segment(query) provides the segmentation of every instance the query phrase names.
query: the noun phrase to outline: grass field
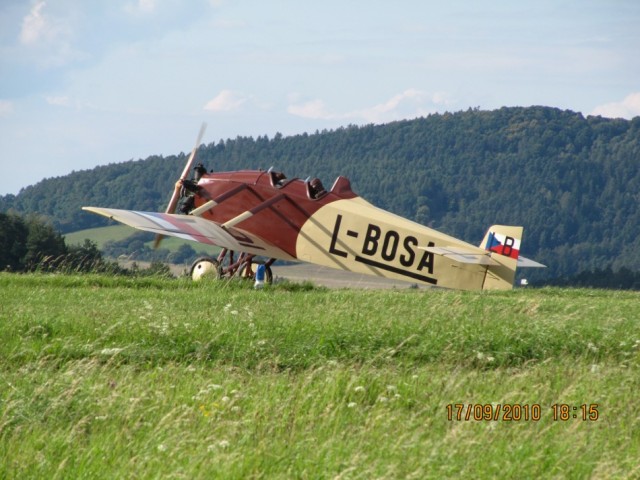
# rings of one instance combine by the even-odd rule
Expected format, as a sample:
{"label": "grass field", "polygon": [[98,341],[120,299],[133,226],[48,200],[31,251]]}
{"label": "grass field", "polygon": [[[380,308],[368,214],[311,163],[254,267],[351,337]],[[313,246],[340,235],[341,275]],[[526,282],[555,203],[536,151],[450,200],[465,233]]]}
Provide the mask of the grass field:
{"label": "grass field", "polygon": [[242,283],[100,277],[99,276],[0,275],[0,478],[535,478],[640,478],[640,297],[639,293],[546,289],[481,294],[407,289],[381,291],[333,290],[283,284],[257,292]]}

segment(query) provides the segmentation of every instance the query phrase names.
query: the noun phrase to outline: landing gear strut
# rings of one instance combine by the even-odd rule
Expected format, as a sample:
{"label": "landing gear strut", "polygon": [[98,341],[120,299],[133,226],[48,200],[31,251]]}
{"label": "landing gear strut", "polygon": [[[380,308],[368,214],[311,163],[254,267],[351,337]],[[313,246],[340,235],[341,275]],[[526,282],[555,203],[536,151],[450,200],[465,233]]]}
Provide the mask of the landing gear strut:
{"label": "landing gear strut", "polygon": [[259,260],[254,254],[239,253],[237,259],[235,257],[235,252],[224,248],[220,253],[217,259],[210,257],[201,257],[194,261],[191,267],[190,274],[193,280],[198,280],[206,275],[215,278],[228,278],[237,277],[250,279],[254,279],[257,265],[264,264],[265,268],[265,283],[270,284],[273,282],[273,275],[270,267],[276,260],[272,258],[265,261]]}

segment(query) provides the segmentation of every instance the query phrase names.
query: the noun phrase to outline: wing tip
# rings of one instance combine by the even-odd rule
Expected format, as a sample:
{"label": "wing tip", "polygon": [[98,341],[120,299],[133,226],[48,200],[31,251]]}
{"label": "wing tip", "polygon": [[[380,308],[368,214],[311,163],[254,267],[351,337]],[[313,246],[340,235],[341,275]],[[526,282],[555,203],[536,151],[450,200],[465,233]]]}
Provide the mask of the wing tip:
{"label": "wing tip", "polygon": [[105,209],[97,207],[84,206],[80,208],[85,211],[100,215],[105,217],[111,220],[114,220],[114,215]]}

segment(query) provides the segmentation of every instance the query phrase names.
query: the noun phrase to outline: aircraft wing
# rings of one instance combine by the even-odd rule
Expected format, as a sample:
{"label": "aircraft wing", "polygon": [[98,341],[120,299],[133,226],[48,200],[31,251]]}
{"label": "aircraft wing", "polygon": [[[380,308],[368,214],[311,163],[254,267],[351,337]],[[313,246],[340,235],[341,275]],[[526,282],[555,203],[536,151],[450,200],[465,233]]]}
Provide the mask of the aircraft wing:
{"label": "aircraft wing", "polygon": [[201,243],[223,247],[236,251],[240,251],[275,258],[290,260],[295,259],[281,249],[266,242],[261,238],[243,230],[232,227],[224,227],[217,223],[197,216],[125,210],[119,209],[92,207],[82,207],[83,210],[98,214],[127,225],[137,229],[163,235],[172,236]]}

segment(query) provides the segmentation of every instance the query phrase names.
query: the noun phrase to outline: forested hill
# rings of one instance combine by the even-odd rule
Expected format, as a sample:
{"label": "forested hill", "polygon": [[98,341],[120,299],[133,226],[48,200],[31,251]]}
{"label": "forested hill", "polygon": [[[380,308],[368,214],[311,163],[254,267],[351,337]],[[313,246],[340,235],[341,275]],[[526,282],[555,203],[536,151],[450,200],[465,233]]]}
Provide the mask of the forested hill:
{"label": "forested hill", "polygon": [[[554,277],[607,266],[640,270],[640,116],[630,121],[605,119],[546,107],[528,107],[429,115],[425,118],[382,125],[356,126],[289,137],[237,138],[200,147],[197,159],[213,170],[275,167],[291,177],[319,176],[328,188],[340,173],[350,178],[355,191],[376,205],[477,244],[491,224],[524,224],[523,254],[549,265],[543,276]],[[145,210],[163,210],[186,160],[186,154],[168,157],[156,157],[105,166],[43,181],[14,195],[0,197],[0,211],[35,212],[49,216],[64,233],[102,224],[102,218],[80,211],[83,204]]]}

